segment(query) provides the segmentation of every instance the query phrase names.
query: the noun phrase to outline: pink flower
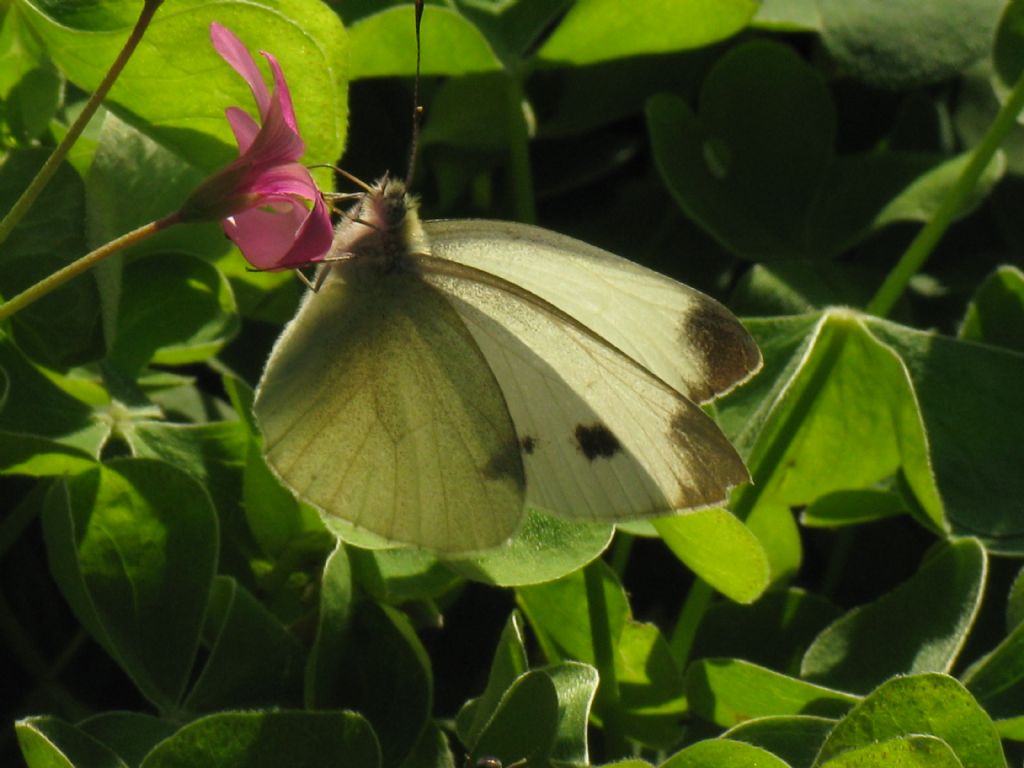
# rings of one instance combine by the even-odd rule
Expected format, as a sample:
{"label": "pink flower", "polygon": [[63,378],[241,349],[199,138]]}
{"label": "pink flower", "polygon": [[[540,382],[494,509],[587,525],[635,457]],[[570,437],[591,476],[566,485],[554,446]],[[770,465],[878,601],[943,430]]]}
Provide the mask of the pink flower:
{"label": "pink flower", "polygon": [[275,82],[274,92],[270,93],[253,58],[239,39],[225,27],[215,22],[209,28],[214,49],[248,82],[259,111],[259,123],[241,108],[229,107],[226,115],[239,146],[239,158],[208,179],[195,190],[182,208],[182,219],[221,218],[224,231],[253,266],[261,270],[277,270],[297,267],[322,259],[330,247],[333,235],[331,222],[323,197],[307,169],[298,162],[304,151],[286,81],[277,60],[269,53],[261,52],[270,65]]}

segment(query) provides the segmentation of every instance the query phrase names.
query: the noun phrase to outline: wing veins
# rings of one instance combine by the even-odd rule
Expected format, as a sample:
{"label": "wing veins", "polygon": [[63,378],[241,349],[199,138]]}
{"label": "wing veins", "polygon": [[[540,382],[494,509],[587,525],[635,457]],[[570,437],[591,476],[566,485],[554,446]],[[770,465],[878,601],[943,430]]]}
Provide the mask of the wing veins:
{"label": "wing veins", "polygon": [[571,315],[545,299],[519,285],[497,275],[460,262],[456,262],[430,255],[416,254],[413,261],[424,273],[453,278],[462,279],[504,292],[525,302],[556,320],[568,325],[620,357],[644,375],[678,396],[687,399],[684,395],[614,344],[579,321]]}

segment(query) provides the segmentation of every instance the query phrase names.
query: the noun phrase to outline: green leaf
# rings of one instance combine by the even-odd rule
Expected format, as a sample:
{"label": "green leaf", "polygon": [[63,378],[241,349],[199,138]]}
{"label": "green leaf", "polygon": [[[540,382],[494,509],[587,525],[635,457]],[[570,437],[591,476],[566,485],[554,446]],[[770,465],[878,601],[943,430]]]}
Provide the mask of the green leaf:
{"label": "green leaf", "polygon": [[400,768],[457,768],[456,761],[449,744],[447,734],[433,721],[428,724],[416,746],[403,762]]}
{"label": "green leaf", "polygon": [[349,661],[337,650],[344,647],[345,639],[352,612],[353,588],[348,557],[343,543],[338,541],[335,549],[325,562],[320,587],[320,602],[316,635],[308,656],[305,674],[305,686],[304,703],[309,708],[322,708],[336,698],[344,683],[344,669]]}
{"label": "green leaf", "polygon": [[760,41],[743,44],[721,58],[704,81],[696,116],[680,98],[658,94],[647,103],[647,120],[654,157],[660,176],[681,208],[726,248],[737,255],[765,259],[812,257],[806,239],[806,212],[811,209],[832,158],[835,115],[829,94],[819,73],[801,60],[792,50],[774,42]]}
{"label": "green leaf", "polygon": [[552,680],[558,697],[559,711],[558,729],[551,755],[552,759],[580,765],[589,765],[587,728],[599,681],[599,675],[593,667],[575,662],[566,662],[562,664],[543,668]]}
{"label": "green leaf", "polygon": [[[0,258],[0,294],[8,300],[84,254],[86,250],[84,223],[85,198],[82,182],[70,167],[63,163],[33,206],[5,240]],[[49,367],[63,368],[97,359],[102,355],[99,294],[93,277],[83,277],[69,282],[15,315],[10,322],[11,331],[19,346],[27,356]],[[47,158],[44,152],[34,150],[8,152],[0,165],[0,212],[9,210]]]}
{"label": "green leaf", "polygon": [[690,657],[696,659],[712,656],[721,656],[738,658],[794,675],[798,674],[801,659],[806,649],[819,632],[840,616],[840,610],[826,599],[800,589],[790,588],[783,591],[770,591],[752,605],[742,606],[726,601],[719,601],[711,605],[702,619],[694,639]]}
{"label": "green leaf", "polygon": [[615,528],[608,525],[566,521],[528,508],[526,519],[512,539],[500,548],[469,558],[445,561],[446,565],[456,573],[470,579],[499,586],[517,586],[545,582],[557,579],[580,568],[601,554],[610,541]]}
{"label": "green leaf", "polygon": [[26,76],[45,62],[45,57],[38,42],[26,27],[21,13],[17,4],[12,4],[7,10],[0,24],[0,62],[4,63],[0,71],[0,99],[6,101],[12,91]]}
{"label": "green leaf", "polygon": [[639,13],[613,0],[577,0],[536,55],[543,61],[561,65],[580,65],[639,55],[661,53],[710,45],[738,33],[745,27],[758,9],[757,3],[746,0],[649,0]]}
{"label": "green leaf", "polygon": [[802,676],[826,685],[864,694],[896,673],[950,672],[980,609],[988,568],[986,552],[976,540],[965,539],[939,545],[913,577],[872,603],[853,609],[821,633],[808,650],[802,665]]}
{"label": "green leaf", "polygon": [[1024,272],[1014,266],[1002,266],[984,280],[976,290],[967,310],[959,332],[959,337],[966,340],[978,341],[1003,347],[1019,352],[1024,352]]}
{"label": "green leaf", "polygon": [[51,571],[77,618],[135,682],[142,693],[161,709],[172,708],[180,699],[192,668],[217,557],[217,525],[212,505],[204,489],[181,470],[154,460],[130,459],[117,461],[55,483],[47,497],[42,519]]}
{"label": "green leaf", "polygon": [[364,550],[352,546],[349,552],[357,582],[378,601],[393,604],[399,604],[419,600],[432,600],[440,597],[461,583],[462,579],[454,573],[432,553],[415,549]]}
{"label": "green leaf", "polygon": [[706,509],[679,516],[654,520],[653,525],[668,547],[699,577],[715,589],[736,602],[748,604],[756,600],[768,586],[770,570],[766,554],[755,535],[737,518],[724,509]]}
{"label": "green leaf", "polygon": [[[177,143],[172,144],[159,135],[156,128],[135,118],[129,122],[112,112],[107,112],[98,134],[94,157],[86,176],[87,235],[89,247],[96,248],[136,228],[162,218],[178,208],[191,191],[205,179],[210,169],[200,165],[203,155],[196,149],[210,140],[200,133],[179,133]],[[181,251],[211,257],[228,252],[231,246],[224,238],[214,236],[219,228],[214,224],[170,227],[133,245],[129,253],[136,254]],[[116,309],[118,297],[116,291],[107,297]],[[108,258],[99,268],[105,271],[111,262]],[[196,237],[199,232],[205,233],[206,237]]]}
{"label": "green leaf", "polygon": [[479,697],[468,700],[460,710],[456,719],[456,731],[463,744],[472,745],[477,742],[484,728],[493,716],[503,694],[517,678],[528,670],[528,662],[521,623],[521,619],[517,611],[509,616],[500,636],[491,665],[486,687]]}
{"label": "green leaf", "polygon": [[[108,107],[126,119],[137,116],[150,125],[162,144],[177,147],[199,167],[209,171],[233,158],[235,142],[222,112],[226,105],[238,105],[254,115],[255,105],[244,81],[217,55],[209,41],[209,24],[216,19],[240,37],[252,53],[266,48],[279,60],[288,82],[307,153],[312,162],[329,162],[340,155],[345,140],[348,48],[346,34],[336,14],[326,6],[301,0],[268,0],[259,4],[210,4],[201,0],[178,0],[173,11],[157,13],[146,33],[146,38],[118,78],[107,100]],[[102,4],[80,7],[46,6],[52,17],[26,4],[26,18],[54,61],[80,89],[93,91],[120,49],[135,18],[108,18]],[[214,140],[197,141],[197,131]],[[169,90],[176,95],[171,102],[165,97]]]}
{"label": "green leaf", "polygon": [[910,736],[903,738],[896,738],[844,752],[836,757],[821,764],[822,768],[962,768],[962,764],[949,746],[943,740],[929,736]]}
{"label": "green leaf", "polygon": [[735,726],[724,733],[723,738],[746,742],[761,747],[785,760],[793,768],[811,768],[818,751],[835,724],[835,720],[820,717],[800,715],[756,717]]}
{"label": "green leaf", "polygon": [[[877,229],[894,222],[905,221],[927,222],[934,217],[971,159],[972,153],[966,152],[943,162],[933,164],[926,160],[931,166],[911,181],[878,212],[872,223],[872,228]],[[982,175],[956,213],[957,219],[975,209],[988,195],[1006,171],[1006,157],[1001,153],[996,153],[983,171]]]}
{"label": "green leaf", "polygon": [[[595,661],[584,577],[582,570],[576,570],[557,580],[536,585],[517,588],[517,602],[531,624],[549,659],[556,660],[569,657],[591,664]],[[630,608],[624,591],[613,572],[602,564],[595,564],[600,572],[608,618],[608,630],[613,640],[620,636],[630,615]]]}
{"label": "green leaf", "polygon": [[218,575],[212,585],[203,638],[209,647],[209,655],[184,704],[190,712],[208,712],[219,709],[267,706],[299,706],[302,702],[302,680],[305,652],[298,640],[259,602],[232,578]]}
{"label": "green leaf", "polygon": [[[632,621],[626,596],[614,573],[600,561],[592,565],[600,574],[608,618],[608,633],[612,641],[615,671],[620,691],[621,717],[629,737],[650,745],[663,746],[678,738],[678,724],[686,705],[682,697],[682,678],[666,640],[654,625]],[[518,603],[529,620],[547,657],[554,661],[570,658],[592,665],[596,663],[583,571],[576,571],[556,581],[534,586],[521,587],[517,591]]]}
{"label": "green leaf", "polygon": [[661,764],[660,768],[790,768],[785,762],[764,749],[742,742],[723,739],[708,739],[689,746],[672,756]]}
{"label": "green leaf", "polygon": [[821,22],[818,6],[818,0],[763,0],[751,26],[764,29],[783,31],[793,31],[816,32],[820,30]]}
{"label": "green leaf", "polygon": [[[237,308],[227,280],[210,263],[182,254],[163,254],[134,262],[125,269],[117,332],[110,358],[125,374],[134,375],[150,362],[165,365],[181,365],[203,361],[213,356],[238,330]],[[175,323],[167,323],[169,317],[175,317]]]}
{"label": "green leaf", "polygon": [[64,80],[50,66],[40,66],[24,73],[19,81],[12,87],[7,95],[5,106],[5,116],[11,132],[21,144],[28,144],[37,140],[49,126],[50,121],[56,114],[63,95]]}
{"label": "green leaf", "polygon": [[897,353],[905,365],[917,397],[930,449],[932,466],[953,532],[965,536],[977,536],[992,553],[1018,553],[1024,550],[1024,530],[1016,501],[1024,496],[1024,475],[1019,471],[1018,436],[1024,432],[1024,390],[1016,384],[1024,379],[1024,354],[918,331],[880,320],[867,321],[872,333]]}
{"label": "green leaf", "polygon": [[[380,737],[383,766],[398,766],[418,742],[427,724],[432,707],[433,685],[430,663],[425,651],[405,615],[391,608],[369,601],[360,601],[350,609],[346,620],[344,615],[333,615],[328,626],[322,622],[307,676],[307,699],[315,695],[314,706],[352,709],[365,715]],[[343,582],[332,586],[331,602],[344,611],[344,574],[339,572],[334,578]],[[311,681],[311,675],[320,675],[324,670],[332,675],[330,679]],[[334,656],[335,662],[327,662],[327,656]]]}
{"label": "green leaf", "polygon": [[822,38],[830,54],[844,71],[866,82],[891,89],[908,88],[940,81],[954,76],[986,54],[992,42],[1003,0],[936,0],[927,4],[908,0],[821,0]]}
{"label": "green leaf", "polygon": [[1024,622],[1024,567],[1017,574],[1014,580],[1007,598],[1006,615],[1006,629],[1009,633],[1014,630]]}
{"label": "green leaf", "polygon": [[559,713],[558,695],[551,677],[544,670],[535,670],[521,675],[506,691],[476,743],[469,746],[471,757],[493,756],[507,764],[526,758],[529,763],[544,765],[554,746],[558,729]]}
{"label": "green leaf", "polygon": [[756,317],[776,315],[798,315],[833,305],[864,306],[870,299],[883,277],[858,266],[832,262],[787,261],[753,265],[740,279],[729,305],[739,317]]}
{"label": "green leaf", "polygon": [[83,765],[92,768],[129,768],[117,755],[102,744],[72,725],[53,717],[33,717],[20,720],[15,723],[16,734],[21,751],[28,768],[76,768]]}
{"label": "green leaf", "polygon": [[1019,0],[1011,0],[1007,4],[998,25],[993,52],[994,67],[1002,86],[1007,89],[1012,88],[1024,71],[1024,4]]}
{"label": "green leaf", "polygon": [[857,702],[857,698],[849,694],[784,675],[737,659],[704,659],[693,663],[687,671],[685,684],[687,699],[693,712],[707,720],[727,728],[755,717],[787,715],[813,715],[825,717],[837,717],[843,715]]}
{"label": "green leaf", "polygon": [[[915,497],[914,516],[931,528],[943,527],[943,507],[931,470],[929,447],[913,383],[902,358],[873,335],[874,326],[848,310],[831,310],[819,316],[819,325],[802,340],[809,348],[794,343],[809,318],[751,322],[749,326],[768,362],[756,385],[741,390],[718,407],[724,419],[747,418],[744,431],[735,438],[741,446],[756,435],[757,443],[749,449],[748,465],[756,468],[754,489],[743,489],[759,504],[803,505],[834,491],[873,487],[896,476],[904,480]],[[734,407],[738,412],[724,415]]]}
{"label": "green leaf", "polygon": [[[255,548],[247,519],[247,512],[241,508],[243,472],[251,438],[242,423],[237,421],[224,421],[205,424],[179,424],[143,420],[132,422],[121,432],[137,457],[158,458],[185,470],[203,485],[212,498],[217,511],[224,564],[244,564],[244,571],[248,574],[250,557]],[[280,507],[277,513],[283,516],[286,510]],[[237,577],[242,571],[237,567],[233,572]]]}
{"label": "green leaf", "polygon": [[292,494],[285,489],[269,469],[256,440],[249,440],[243,477],[242,502],[247,525],[263,553],[272,559],[278,559],[286,556],[290,548],[310,535],[321,533],[328,537],[318,514],[309,506],[299,503]]}
{"label": "green leaf", "polygon": [[999,644],[995,649],[973,665],[962,677],[963,682],[992,718],[1014,718],[1020,715],[1024,698],[1024,625],[1017,625]]}
{"label": "green leaf", "polygon": [[176,728],[168,721],[137,712],[113,711],[98,714],[81,721],[77,727],[83,732],[101,742],[113,751],[130,766],[138,766],[144,758],[157,744],[173,734]]}
{"label": "green leaf", "polygon": [[801,524],[807,527],[832,528],[866,523],[906,513],[910,511],[900,496],[896,493],[874,489],[857,489],[859,490],[836,491],[822,496],[811,503],[801,515]]}
{"label": "green leaf", "polygon": [[849,750],[900,737],[917,736],[933,736],[944,741],[952,750],[964,768],[1005,768],[1006,763],[993,722],[962,685],[952,678],[937,673],[893,678],[873,691],[837,725],[821,749],[818,759],[819,765]]}
{"label": "green leaf", "polygon": [[[415,70],[416,50],[412,8],[407,5],[387,9],[359,20],[349,28],[351,49],[352,79],[413,74]],[[458,75],[501,70],[502,64],[484,36],[471,22],[453,10],[432,5],[426,10],[421,32],[422,61],[421,72],[424,76],[441,75]]]}
{"label": "green leaf", "polygon": [[96,465],[96,460],[89,454],[74,447],[44,438],[0,430],[0,474],[11,475],[25,475],[39,477],[72,474],[86,470]]}
{"label": "green leaf", "polygon": [[144,760],[139,768],[236,768],[241,765],[250,768],[320,768],[326,765],[350,765],[371,768],[380,766],[380,749],[372,729],[364,718],[354,712],[315,712],[277,710],[219,713],[193,721],[156,747]]}
{"label": "green leaf", "polygon": [[511,79],[504,73],[488,73],[450,79],[440,85],[431,102],[431,118],[425,125],[420,135],[421,146],[446,145],[472,151],[504,151],[526,131],[523,107],[514,99],[515,88]]}

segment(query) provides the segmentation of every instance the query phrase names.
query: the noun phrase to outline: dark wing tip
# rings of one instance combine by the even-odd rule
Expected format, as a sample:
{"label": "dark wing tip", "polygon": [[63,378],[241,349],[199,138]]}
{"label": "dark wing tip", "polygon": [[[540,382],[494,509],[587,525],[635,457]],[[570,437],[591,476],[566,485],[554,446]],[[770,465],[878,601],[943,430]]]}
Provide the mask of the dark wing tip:
{"label": "dark wing tip", "polygon": [[762,362],[761,354],[753,338],[738,319],[726,308],[716,301],[709,299],[700,305],[697,311],[689,313],[686,317],[682,331],[689,342],[702,356],[702,364],[705,375],[706,388],[692,393],[698,402],[704,402],[726,393],[749,378],[760,369]]}

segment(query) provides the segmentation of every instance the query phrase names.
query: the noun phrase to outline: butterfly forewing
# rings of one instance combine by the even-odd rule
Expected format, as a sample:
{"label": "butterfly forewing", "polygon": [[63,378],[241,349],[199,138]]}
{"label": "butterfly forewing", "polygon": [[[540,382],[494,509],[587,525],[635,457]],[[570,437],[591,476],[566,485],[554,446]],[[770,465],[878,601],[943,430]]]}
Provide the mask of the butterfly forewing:
{"label": "butterfly forewing", "polygon": [[751,376],[761,365],[761,356],[751,336],[726,308],[702,293],[658,273],[580,241],[536,227],[512,222],[473,220],[425,221],[425,228],[434,255],[496,275],[535,294],[571,316],[635,360],[690,400],[700,403],[724,393]]}
{"label": "butterfly forewing", "polygon": [[[741,460],[714,423],[694,404],[625,354],[582,327],[502,287],[488,284],[479,274],[433,273],[424,269],[425,279],[439,287],[465,322],[495,374],[515,424],[527,477],[527,503],[568,518],[612,521],[667,514],[674,510],[723,503],[730,487],[749,479]],[[434,240],[434,256],[446,256],[447,239]]]}
{"label": "butterfly forewing", "polygon": [[523,515],[525,480],[514,427],[491,369],[464,325],[445,298],[413,274],[368,270],[361,277],[357,268],[349,271],[348,280],[332,276],[317,292],[308,295],[300,311],[275,345],[258,390],[254,410],[263,435],[265,457],[276,474],[298,495],[327,512],[384,537],[441,551],[458,552],[484,549],[501,543],[515,531]]}

